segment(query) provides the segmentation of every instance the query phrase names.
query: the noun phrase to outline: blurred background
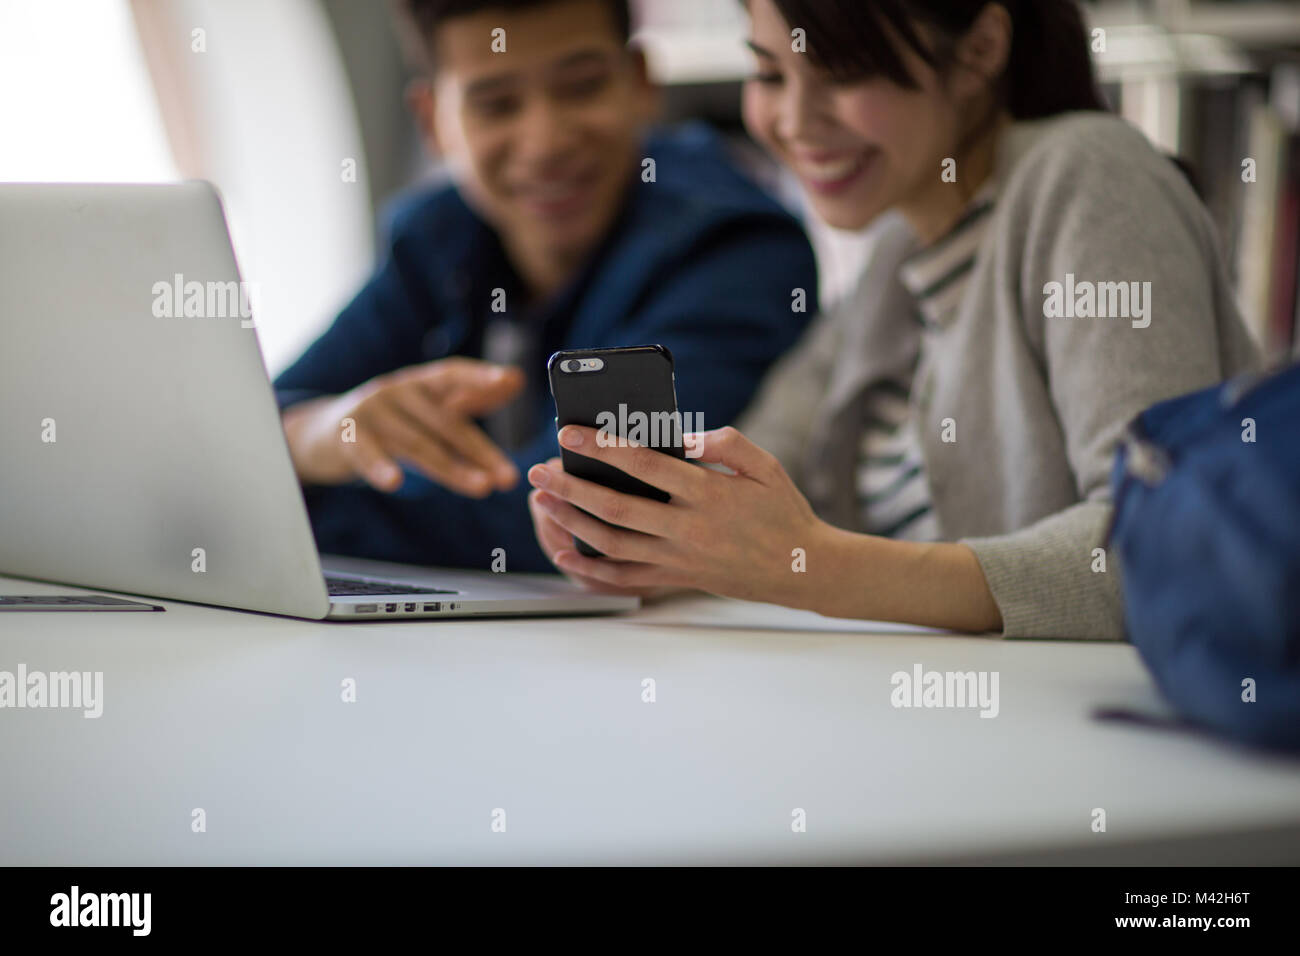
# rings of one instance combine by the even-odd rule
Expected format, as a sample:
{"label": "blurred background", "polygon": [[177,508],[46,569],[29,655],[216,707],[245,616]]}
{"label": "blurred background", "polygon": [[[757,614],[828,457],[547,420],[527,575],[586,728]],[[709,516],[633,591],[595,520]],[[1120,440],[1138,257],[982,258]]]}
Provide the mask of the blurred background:
{"label": "blurred background", "polygon": [[[0,0],[0,181],[160,181],[199,177],[221,189],[243,277],[257,285],[256,316],[266,364],[276,374],[325,326],[369,275],[384,234],[384,209],[393,196],[439,174],[422,150],[402,97],[410,71],[389,3],[378,0]],[[1094,36],[1094,56],[1108,101],[1161,148],[1186,162],[1214,218],[1251,332],[1272,354],[1300,354],[1298,268],[1300,257],[1300,0],[1104,0],[1082,4]],[[739,120],[739,85],[753,65],[743,43],[746,22],[740,0],[636,0],[637,36],[666,91],[667,119],[704,118],[730,133],[738,154],[794,209],[800,204],[797,190],[748,143]],[[809,225],[820,259],[827,302],[842,293],[871,249],[871,238]]]}

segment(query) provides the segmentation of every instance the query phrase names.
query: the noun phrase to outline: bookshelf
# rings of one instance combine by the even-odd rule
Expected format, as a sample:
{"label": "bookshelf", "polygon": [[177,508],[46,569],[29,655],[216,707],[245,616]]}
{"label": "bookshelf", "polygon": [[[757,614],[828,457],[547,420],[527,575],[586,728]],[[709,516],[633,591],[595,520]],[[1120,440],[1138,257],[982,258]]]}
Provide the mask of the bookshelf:
{"label": "bookshelf", "polygon": [[1091,26],[1106,30],[1108,51],[1097,57],[1098,74],[1114,107],[1160,148],[1189,162],[1195,172],[1200,193],[1214,218],[1246,325],[1271,360],[1300,356],[1300,292],[1297,263],[1300,253],[1300,2],[1210,2],[1206,0],[1107,1],[1084,7]]}

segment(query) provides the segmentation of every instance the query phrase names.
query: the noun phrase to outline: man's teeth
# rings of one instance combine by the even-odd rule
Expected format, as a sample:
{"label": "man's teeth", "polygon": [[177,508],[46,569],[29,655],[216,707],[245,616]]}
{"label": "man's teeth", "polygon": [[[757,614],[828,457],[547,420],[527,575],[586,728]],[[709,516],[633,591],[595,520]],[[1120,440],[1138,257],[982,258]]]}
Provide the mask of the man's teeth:
{"label": "man's teeth", "polygon": [[572,183],[537,185],[530,188],[529,192],[533,198],[542,201],[559,201],[570,198],[579,191],[579,187]]}
{"label": "man's teeth", "polygon": [[817,162],[806,160],[801,163],[801,168],[807,177],[815,181],[830,182],[841,180],[851,175],[859,170],[865,162],[866,157],[861,155],[831,161]]}

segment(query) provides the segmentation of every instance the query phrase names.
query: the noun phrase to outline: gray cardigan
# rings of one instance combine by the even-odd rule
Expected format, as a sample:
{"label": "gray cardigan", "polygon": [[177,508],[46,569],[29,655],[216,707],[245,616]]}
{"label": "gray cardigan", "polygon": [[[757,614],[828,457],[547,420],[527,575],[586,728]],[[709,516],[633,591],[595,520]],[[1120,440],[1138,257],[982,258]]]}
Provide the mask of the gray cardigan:
{"label": "gray cardigan", "polygon": [[[962,541],[975,552],[1010,637],[1123,639],[1124,631],[1118,569],[1114,554],[1105,554],[1105,571],[1096,559],[1110,514],[1108,480],[1117,439],[1132,416],[1153,403],[1259,366],[1259,356],[1237,312],[1210,218],[1179,170],[1130,125],[1109,113],[1075,113],[1009,126],[1000,141],[996,166],[997,201],[960,307],[933,344],[930,381],[916,383],[911,393],[934,508],[943,539]],[[739,427],[779,458],[822,518],[840,527],[861,531],[854,479],[866,386],[907,369],[918,343],[911,299],[898,278],[899,266],[918,243],[902,219],[890,213],[877,224],[879,243],[855,291],[841,306],[819,317],[798,345],[772,369]],[[1048,282],[1067,283],[1150,282],[1149,318],[1045,317]]]}

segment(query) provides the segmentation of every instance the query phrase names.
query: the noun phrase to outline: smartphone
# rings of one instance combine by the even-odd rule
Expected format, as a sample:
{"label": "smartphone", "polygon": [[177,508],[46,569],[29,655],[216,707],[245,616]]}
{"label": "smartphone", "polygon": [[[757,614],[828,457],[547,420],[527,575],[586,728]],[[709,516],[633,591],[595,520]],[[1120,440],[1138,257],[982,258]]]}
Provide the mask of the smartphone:
{"label": "smartphone", "polygon": [[[685,450],[675,394],[673,357],[662,344],[631,347],[565,351],[556,351],[548,361],[548,376],[557,411],[556,430],[573,423],[606,431],[613,436],[643,444],[684,460]],[[601,461],[560,448],[565,472],[613,489],[662,501],[669,501],[669,494]],[[581,554],[596,557],[604,556],[575,535],[575,546]]]}

